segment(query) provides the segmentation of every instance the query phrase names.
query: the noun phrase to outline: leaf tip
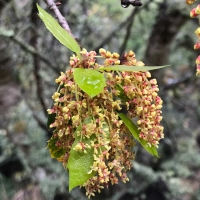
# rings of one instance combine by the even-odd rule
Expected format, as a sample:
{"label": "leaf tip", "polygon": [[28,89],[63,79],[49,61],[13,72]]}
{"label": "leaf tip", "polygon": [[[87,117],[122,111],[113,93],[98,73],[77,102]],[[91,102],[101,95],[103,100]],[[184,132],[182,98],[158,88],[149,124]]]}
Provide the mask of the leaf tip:
{"label": "leaf tip", "polygon": [[41,7],[40,7],[38,3],[36,3],[37,8],[39,11]]}
{"label": "leaf tip", "polygon": [[69,186],[69,192],[71,192],[74,187]]}

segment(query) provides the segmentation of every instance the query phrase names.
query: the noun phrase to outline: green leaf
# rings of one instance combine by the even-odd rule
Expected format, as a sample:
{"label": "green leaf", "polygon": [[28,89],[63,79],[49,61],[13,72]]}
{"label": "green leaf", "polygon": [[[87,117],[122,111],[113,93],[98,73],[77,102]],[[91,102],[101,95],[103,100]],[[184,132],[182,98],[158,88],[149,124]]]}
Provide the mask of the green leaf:
{"label": "green leaf", "polygon": [[113,66],[104,67],[99,69],[99,70],[114,71],[131,71],[135,72],[140,71],[147,71],[163,68],[168,66],[170,65],[160,66],[135,66],[119,65],[111,65]]}
{"label": "green leaf", "polygon": [[[74,134],[75,138],[75,140],[70,151],[70,154],[66,168],[67,167],[69,170],[69,191],[70,191],[75,187],[81,185],[82,185],[90,178],[94,176],[96,172],[91,172],[93,173],[88,174],[89,171],[91,171],[91,166],[93,165],[94,159],[93,154],[94,156],[94,148],[88,149],[86,154],[82,152],[75,151],[74,148],[80,141],[89,145],[91,140],[95,139],[95,135],[93,138],[93,136],[89,138],[81,138],[79,135],[78,137],[76,132],[81,130],[81,126],[78,126]],[[91,123],[92,117],[90,116],[86,118],[85,118],[83,122],[83,124],[87,124]]]}
{"label": "green leaf", "polygon": [[103,74],[93,69],[89,69],[75,68],[73,72],[75,81],[80,88],[92,98],[93,97],[97,95],[102,92],[106,84],[105,78]]}
{"label": "green leaf", "polygon": [[67,47],[68,48],[72,51],[76,53],[80,59],[80,47],[76,40],[74,39],[72,35],[68,33],[65,29],[63,29],[55,19],[44,10],[37,4],[37,7],[39,12],[39,16],[42,20],[49,31],[53,34],[56,39],[60,41],[60,43]]}
{"label": "green leaf", "polygon": [[159,156],[157,150],[155,146],[151,146],[151,147],[146,143],[148,142],[142,139],[140,139],[140,142],[141,144],[146,150],[147,151],[154,156],[159,158]]}
{"label": "green leaf", "polygon": [[58,142],[58,138],[56,138],[52,137],[48,142],[47,148],[49,149],[50,153],[52,158],[57,158],[57,159],[64,155],[66,151],[66,150],[57,146],[56,145],[57,140]]}
{"label": "green leaf", "polygon": [[122,87],[117,84],[115,84],[115,88],[119,91],[120,91],[120,93],[117,97],[124,101],[125,102],[129,101],[129,98],[125,95],[124,90],[121,88]]}
{"label": "green leaf", "polygon": [[67,166],[66,166],[69,170],[69,193],[74,187],[78,186],[83,185],[88,179],[93,177],[94,176],[96,172],[87,173],[90,171],[91,171],[91,166],[93,165],[94,159],[94,150],[93,148],[89,149],[88,148],[86,149],[87,153],[76,151],[75,152],[74,147],[80,142],[87,143],[85,144],[90,144],[91,137],[90,139],[86,138],[84,139],[79,136],[76,136],[75,140],[70,151],[70,154]]}
{"label": "green leaf", "polygon": [[139,137],[139,132],[137,127],[127,116],[122,113],[118,113],[119,116],[122,120],[126,126],[132,134],[135,139],[145,148],[145,150],[154,156],[159,157],[157,150],[155,146],[151,146],[151,147],[146,143],[148,142],[140,138]]}

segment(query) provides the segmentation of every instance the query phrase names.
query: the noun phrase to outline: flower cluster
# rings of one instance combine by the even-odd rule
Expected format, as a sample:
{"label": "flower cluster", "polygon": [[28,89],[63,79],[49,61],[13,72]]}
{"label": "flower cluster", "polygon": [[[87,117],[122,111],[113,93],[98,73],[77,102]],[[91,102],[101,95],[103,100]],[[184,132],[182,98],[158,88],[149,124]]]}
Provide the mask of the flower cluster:
{"label": "flower cluster", "polygon": [[[140,133],[139,137],[147,141],[151,145],[157,146],[160,139],[164,137],[163,132],[163,127],[159,124],[162,119],[161,112],[162,105],[162,101],[157,92],[159,91],[156,79],[148,80],[151,76],[150,72],[122,72],[116,76],[116,75],[112,77],[112,82],[116,83],[122,87],[124,94],[129,100],[125,102],[126,104],[126,109],[130,118],[138,118],[137,123],[139,127]],[[135,55],[133,51],[128,51],[130,52],[124,54],[121,59],[121,64],[131,66],[144,66],[144,63],[136,60]],[[108,59],[110,64],[112,60],[116,63],[115,56],[109,56],[105,54],[105,50],[100,49],[101,55],[106,58],[105,63],[106,66]]]}
{"label": "flower cluster", "polygon": [[[121,112],[122,108],[125,108],[125,111],[130,119],[136,118],[140,132],[139,137],[148,142],[149,146],[153,145],[157,147],[160,139],[163,138],[163,127],[159,124],[162,119],[161,114],[162,101],[157,93],[158,89],[156,79],[148,80],[152,75],[148,72],[115,72],[111,71],[103,73],[106,79],[106,85],[103,91],[96,96],[91,98],[77,86],[74,80],[73,73],[73,68],[89,68],[100,69],[103,65],[97,63],[96,58],[96,51],[87,52],[84,48],[81,53],[81,59],[75,56],[70,57],[70,69],[63,73],[56,79],[56,83],[59,84],[59,88],[52,97],[54,104],[52,108],[47,110],[49,115],[55,114],[55,121],[51,123],[50,128],[54,128],[54,133],[52,139],[55,143],[55,147],[51,148],[61,153],[55,157],[66,166],[68,162],[71,150],[82,152],[87,154],[89,150],[93,150],[93,163],[89,174],[94,173],[94,176],[87,181],[82,185],[86,190],[87,197],[93,196],[95,192],[99,192],[102,188],[107,187],[109,182],[112,184],[117,184],[119,178],[124,182],[128,181],[127,170],[131,170],[132,162],[134,155],[133,149],[134,143],[133,136],[120,118],[116,112]],[[117,65],[140,66],[145,65],[140,61],[136,60],[134,52],[130,51],[126,53],[120,58],[119,54],[109,52],[104,49],[100,49],[100,54],[104,61],[103,66]],[[78,136],[81,140],[72,148],[73,143]],[[123,98],[120,98],[122,94]]]}
{"label": "flower cluster", "polygon": [[[138,124],[140,131],[139,137],[147,141],[151,145],[157,146],[160,139],[164,137],[163,132],[163,127],[159,124],[162,119],[161,112],[162,105],[162,101],[157,92],[159,91],[156,79],[147,80],[152,76],[149,72],[122,72],[122,76],[124,81],[123,88],[125,93],[130,100],[127,102],[128,108],[128,113],[131,118],[136,117],[138,118],[137,124]],[[144,64],[140,61],[136,61],[134,53],[131,50],[129,53],[124,55],[122,64],[129,65],[135,62],[137,66],[143,66]]]}
{"label": "flower cluster", "polygon": [[[195,8],[193,8],[190,12],[190,17],[193,18],[198,17],[200,14],[200,4]],[[198,76],[200,76],[200,56],[198,56],[196,60],[197,71],[196,74]],[[200,49],[200,41],[198,42],[194,45],[194,49],[196,50]],[[195,32],[196,36],[197,34],[198,39],[200,39],[200,26]],[[191,4],[192,4],[197,0],[186,0],[186,3],[190,5]]]}

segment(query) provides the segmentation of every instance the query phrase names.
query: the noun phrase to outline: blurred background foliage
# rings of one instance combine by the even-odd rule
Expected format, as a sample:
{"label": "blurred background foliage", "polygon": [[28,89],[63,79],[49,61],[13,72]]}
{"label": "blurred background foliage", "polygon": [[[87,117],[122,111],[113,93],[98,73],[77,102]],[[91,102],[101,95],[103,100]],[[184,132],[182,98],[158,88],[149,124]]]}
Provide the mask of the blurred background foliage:
{"label": "blurred background foliage", "polygon": [[[187,6],[184,0],[142,0],[143,6],[139,8],[130,7],[126,9],[122,8],[119,0],[61,0],[60,10],[67,20],[74,34],[79,40],[81,45],[88,50],[97,50],[102,47],[110,51],[122,53],[132,49],[136,54],[138,60],[143,60],[146,65],[159,65],[172,64],[169,68],[153,71],[152,75],[157,78],[160,89],[160,95],[164,101],[163,112],[164,119],[162,123],[165,128],[165,138],[161,142],[159,149],[160,159],[154,158],[146,152],[138,145],[136,145],[136,158],[133,162],[133,168],[129,174],[130,180],[127,184],[120,183],[105,190],[91,199],[98,200],[102,199],[113,200],[200,200],[200,93],[200,79],[195,76],[195,62],[198,52],[193,51],[193,45],[197,40],[193,32],[198,27],[198,20],[188,18],[192,6]],[[51,96],[56,89],[55,79],[61,71],[65,71],[68,66],[69,59],[71,52],[59,43],[47,30],[37,15],[36,2],[53,15],[42,0],[0,0],[0,199],[5,200],[82,200],[86,199],[84,190],[77,188],[68,194],[68,175],[62,165],[50,157],[48,150],[46,149],[47,141],[51,136],[51,132],[46,128],[46,109],[52,105]]]}

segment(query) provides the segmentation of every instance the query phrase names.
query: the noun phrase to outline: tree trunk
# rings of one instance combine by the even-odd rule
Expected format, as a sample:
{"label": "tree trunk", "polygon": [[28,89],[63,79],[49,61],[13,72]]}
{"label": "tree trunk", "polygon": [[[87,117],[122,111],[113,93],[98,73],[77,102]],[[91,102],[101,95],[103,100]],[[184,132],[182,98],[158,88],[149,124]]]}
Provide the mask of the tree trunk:
{"label": "tree trunk", "polygon": [[[181,27],[184,25],[188,18],[188,17],[181,13],[181,11],[176,9],[169,11],[167,11],[168,6],[166,2],[164,2],[160,5],[159,12],[156,22],[153,27],[145,53],[144,59],[143,59],[146,65],[151,66],[157,66],[170,64],[168,58],[169,60],[170,50],[170,46],[177,33],[179,32]],[[158,83],[162,85],[163,81],[164,72],[165,70],[163,69],[161,70],[155,70],[151,72],[153,77],[157,79]]]}

